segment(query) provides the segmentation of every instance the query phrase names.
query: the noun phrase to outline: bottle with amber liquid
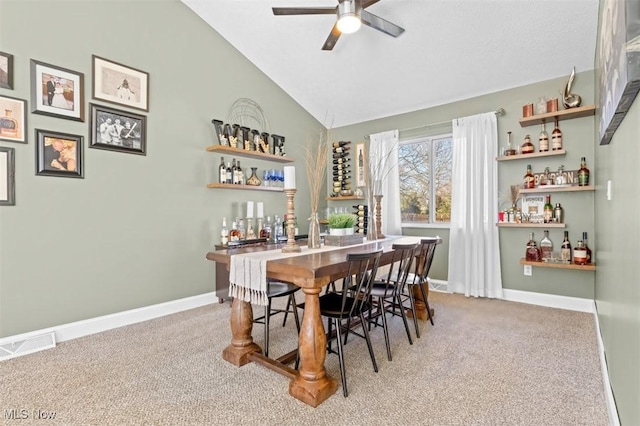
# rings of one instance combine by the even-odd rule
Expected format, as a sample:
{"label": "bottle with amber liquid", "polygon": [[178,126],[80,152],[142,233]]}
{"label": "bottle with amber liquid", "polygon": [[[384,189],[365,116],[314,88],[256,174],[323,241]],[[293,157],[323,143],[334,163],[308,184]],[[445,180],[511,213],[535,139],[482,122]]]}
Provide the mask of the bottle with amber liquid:
{"label": "bottle with amber liquid", "polygon": [[513,146],[511,136],[512,138],[512,132],[510,131],[508,132],[507,133],[508,137],[507,138],[507,142],[504,155],[507,156],[515,155],[517,154],[516,150]]}
{"label": "bottle with amber liquid", "polygon": [[526,135],[524,139],[524,142],[521,147],[521,153],[524,154],[530,154],[535,152],[535,148],[531,141],[530,135]]}
{"label": "bottle with amber liquid", "polygon": [[525,257],[526,261],[533,261],[538,262],[542,261],[542,256],[541,251],[534,239],[534,233],[531,231],[529,240],[526,246],[526,253]]}
{"label": "bottle with amber liquid", "polygon": [[552,252],[553,254],[553,244],[549,237],[549,232],[548,230],[544,230],[544,236],[540,242],[540,247],[542,260],[549,259],[553,258]]}
{"label": "bottle with amber liquid", "polygon": [[592,251],[589,247],[587,241],[587,232],[583,232],[583,239],[582,237],[584,247],[586,251],[587,257],[586,263],[589,264],[593,263],[592,262]]}
{"label": "bottle with amber liquid", "polygon": [[568,235],[568,231],[564,231],[564,239],[561,245],[560,256],[561,260],[562,260],[569,263],[572,261],[572,248],[569,239]]}
{"label": "bottle with amber liquid", "polygon": [[555,121],[555,126],[552,132],[551,138],[552,140],[552,150],[554,151],[563,149],[562,136],[562,132],[559,128],[558,119],[556,116]]}
{"label": "bottle with amber liquid", "polygon": [[573,252],[573,260],[574,264],[581,265],[586,265],[587,261],[587,251],[585,246],[584,245],[583,240],[578,240]]}
{"label": "bottle with amber liquid", "polygon": [[553,206],[550,201],[550,194],[545,195],[545,203],[543,209],[543,217],[544,223],[549,223],[553,222],[553,214],[554,210]]}
{"label": "bottle with amber liquid", "polygon": [[589,184],[589,176],[590,172],[588,168],[586,166],[586,161],[585,157],[582,157],[581,160],[580,168],[578,171],[578,186],[588,186]]}
{"label": "bottle with amber liquid", "polygon": [[272,217],[268,216],[266,222],[259,232],[259,237],[262,238],[266,238],[268,242],[271,238],[271,231],[272,227],[271,218]]}
{"label": "bottle with amber liquid", "polygon": [[541,124],[541,131],[538,136],[539,146],[539,152],[548,152],[549,150],[549,136],[545,129],[545,124],[543,121]]}
{"label": "bottle with amber liquid", "polygon": [[237,223],[238,222],[234,221],[232,223],[232,228],[230,232],[229,233],[229,240],[230,242],[235,241],[239,241],[240,239],[240,233],[237,227]]}
{"label": "bottle with amber liquid", "polygon": [[531,189],[535,188],[535,177],[532,172],[531,165],[527,165],[527,170],[525,176],[524,174],[523,187],[525,189]]}

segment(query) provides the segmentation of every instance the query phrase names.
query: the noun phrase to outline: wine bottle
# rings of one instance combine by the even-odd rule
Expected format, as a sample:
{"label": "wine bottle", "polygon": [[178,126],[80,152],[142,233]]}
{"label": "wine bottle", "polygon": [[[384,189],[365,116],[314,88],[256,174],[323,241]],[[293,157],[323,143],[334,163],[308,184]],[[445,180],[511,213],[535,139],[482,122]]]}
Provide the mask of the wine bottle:
{"label": "wine bottle", "polygon": [[333,150],[334,153],[346,153],[351,148],[348,146],[344,146],[346,147],[334,147]]}
{"label": "wine bottle", "polygon": [[569,239],[568,235],[568,231],[564,231],[564,238],[563,242],[561,246],[560,256],[562,261],[568,262],[570,263],[572,259],[572,248]]}
{"label": "wine bottle", "polygon": [[541,132],[540,132],[538,137],[539,141],[539,152],[545,152],[549,151],[549,136],[545,129],[545,124],[543,121],[541,124]]}
{"label": "wine bottle", "polygon": [[543,217],[544,223],[551,223],[553,220],[553,207],[550,201],[550,194],[547,194],[545,198],[545,203],[543,209]]}
{"label": "wine bottle", "polygon": [[232,160],[231,175],[231,183],[233,184],[237,184],[237,171],[236,160],[234,159]]}
{"label": "wine bottle", "polygon": [[581,160],[580,168],[578,171],[578,185],[581,186],[588,186],[589,184],[589,176],[590,172],[588,168],[586,166],[586,161],[585,157],[582,157]]}
{"label": "wine bottle", "polygon": [[555,126],[552,132],[551,139],[552,137],[552,150],[561,150],[563,149],[562,138],[562,132],[559,128],[558,119],[559,118],[555,117]]}
{"label": "wine bottle", "polygon": [[341,141],[337,142],[333,142],[332,146],[335,148],[338,147],[343,147],[351,143],[350,141]]}
{"label": "wine bottle", "polygon": [[219,183],[226,183],[226,168],[224,160],[224,157],[221,157],[221,162],[219,166]]}
{"label": "wine bottle", "polygon": [[233,173],[232,169],[231,164],[230,162],[227,162],[226,173],[226,183],[228,184],[232,184],[233,182]]}
{"label": "wine bottle", "polygon": [[552,256],[553,250],[553,244],[549,237],[549,232],[548,230],[544,230],[544,236],[540,242],[540,245],[542,260],[549,259],[551,259],[553,255]]}

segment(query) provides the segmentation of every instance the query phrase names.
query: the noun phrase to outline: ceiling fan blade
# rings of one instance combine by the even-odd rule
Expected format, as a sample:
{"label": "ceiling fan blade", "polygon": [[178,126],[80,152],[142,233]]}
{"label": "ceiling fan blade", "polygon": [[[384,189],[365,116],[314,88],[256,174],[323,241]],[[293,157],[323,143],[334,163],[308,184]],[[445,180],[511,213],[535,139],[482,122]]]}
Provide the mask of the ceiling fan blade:
{"label": "ceiling fan blade", "polygon": [[328,14],[337,14],[337,7],[319,7],[315,8],[299,7],[272,7],[273,15],[305,15]]}
{"label": "ceiling fan blade", "polygon": [[339,38],[341,34],[337,27],[337,23],[336,25],[335,23],[330,34],[326,40],[321,50],[325,50],[329,51],[333,49]]}
{"label": "ceiling fan blade", "polygon": [[361,0],[360,5],[361,3],[361,8],[364,9],[378,2],[380,0]]}
{"label": "ceiling fan blade", "polygon": [[392,23],[365,10],[361,10],[360,14],[362,23],[368,26],[378,30],[393,37],[397,37],[402,34],[405,30],[397,25]]}

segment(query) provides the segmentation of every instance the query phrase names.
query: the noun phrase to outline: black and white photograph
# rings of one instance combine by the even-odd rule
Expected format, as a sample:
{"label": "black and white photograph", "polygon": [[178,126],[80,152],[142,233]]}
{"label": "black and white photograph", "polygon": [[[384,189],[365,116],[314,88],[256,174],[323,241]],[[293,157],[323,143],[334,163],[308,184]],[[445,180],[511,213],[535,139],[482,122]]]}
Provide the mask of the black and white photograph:
{"label": "black and white photograph", "polygon": [[80,135],[75,135],[39,129],[35,129],[36,135],[36,175],[66,177],[83,178],[83,159],[82,150],[84,137]]}
{"label": "black and white photograph", "polygon": [[13,89],[13,55],[4,52],[0,52],[0,88]]}
{"label": "black and white photograph", "polygon": [[135,154],[146,155],[146,117],[144,116],[114,109],[94,104],[90,104],[91,108],[91,128],[90,147],[108,150],[117,151]]}
{"label": "black and white photograph", "polygon": [[149,77],[148,73],[93,55],[92,54],[93,66],[93,98],[113,103],[132,108],[148,111],[148,84]]}
{"label": "black and white photograph", "polygon": [[15,205],[15,165],[14,148],[0,147],[0,206],[5,205]]}
{"label": "black and white photograph", "polygon": [[31,64],[31,104],[33,113],[46,115],[78,121],[84,121],[84,74],[78,72],[37,61],[32,59]]}

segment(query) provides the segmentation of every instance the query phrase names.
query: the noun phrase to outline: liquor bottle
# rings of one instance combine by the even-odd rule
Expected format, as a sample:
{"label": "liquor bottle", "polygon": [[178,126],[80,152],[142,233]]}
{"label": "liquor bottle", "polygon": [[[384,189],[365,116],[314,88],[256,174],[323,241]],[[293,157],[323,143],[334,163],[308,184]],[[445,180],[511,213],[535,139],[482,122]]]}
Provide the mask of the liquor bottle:
{"label": "liquor bottle", "polygon": [[337,142],[333,142],[332,145],[335,148],[339,147],[343,147],[351,143],[350,141],[341,141]]}
{"label": "liquor bottle", "polygon": [[553,244],[549,237],[549,232],[548,230],[544,230],[544,236],[540,242],[540,245],[542,260],[549,259],[553,258],[552,257],[553,249]]}
{"label": "liquor bottle", "polygon": [[240,235],[239,231],[237,227],[237,223],[238,222],[234,221],[232,223],[232,228],[230,232],[229,233],[229,241],[239,241],[240,239]]}
{"label": "liquor bottle", "polygon": [[552,137],[552,150],[562,150],[563,148],[562,137],[562,132],[559,128],[558,122],[558,118],[556,116],[555,121],[555,126],[552,132],[551,139]]}
{"label": "liquor bottle", "polygon": [[572,248],[569,239],[568,235],[568,231],[564,231],[564,238],[563,242],[561,246],[560,256],[561,260],[565,261],[570,263],[572,259]]}
{"label": "liquor bottle", "polygon": [[527,165],[527,171],[525,175],[524,176],[524,183],[523,187],[526,189],[531,189],[535,188],[535,177],[532,172],[531,165]]}
{"label": "liquor bottle", "polygon": [[526,255],[525,257],[527,261],[534,261],[538,262],[542,260],[541,252],[537,245],[535,241],[533,232],[531,232],[529,240],[526,246]]}
{"label": "liquor bottle", "polygon": [[231,164],[230,162],[227,162],[226,173],[226,183],[228,184],[232,184],[233,182],[233,173],[232,169]]}
{"label": "liquor bottle", "polygon": [[507,145],[505,151],[505,156],[516,155],[516,150],[513,145],[512,142],[511,138],[512,136],[512,132],[510,131],[506,133],[508,134],[507,142]]}
{"label": "liquor bottle", "polygon": [[547,194],[545,198],[545,203],[543,209],[543,217],[544,223],[551,223],[553,220],[553,207],[550,201],[550,194]]}
{"label": "liquor bottle", "polygon": [[223,157],[221,157],[221,162],[219,166],[219,183],[226,183],[226,168]]}
{"label": "liquor bottle", "polygon": [[563,209],[560,204],[561,203],[556,203],[553,214],[553,221],[557,223],[563,223],[564,218],[564,214]]}
{"label": "liquor bottle", "polygon": [[587,256],[586,264],[591,264],[592,262],[592,251],[589,247],[587,241],[587,232],[583,232],[583,244],[586,250]]}
{"label": "liquor bottle", "polygon": [[589,176],[590,172],[588,168],[586,166],[586,161],[585,157],[582,157],[581,160],[580,168],[578,171],[578,185],[581,186],[588,186],[589,184]]}
{"label": "liquor bottle", "polygon": [[228,227],[227,229],[226,217],[223,217],[221,233],[221,243],[224,247],[228,244],[229,234]]}
{"label": "liquor bottle", "polygon": [[526,135],[524,139],[524,142],[521,147],[521,153],[524,154],[528,154],[533,153],[535,152],[535,148],[531,141],[530,135]]}
{"label": "liquor bottle", "polygon": [[545,129],[545,124],[543,121],[541,124],[541,132],[540,132],[538,137],[539,141],[539,152],[545,152],[549,151],[549,136]]}
{"label": "liquor bottle", "polygon": [[270,216],[267,216],[267,220],[263,227],[260,230],[260,235],[259,233],[260,238],[266,238],[269,242],[271,238],[271,229],[272,225]]}
{"label": "liquor bottle", "polygon": [[575,248],[573,252],[573,260],[575,264],[580,265],[585,265],[587,262],[587,251],[585,246],[584,245],[582,240],[578,240]]}

